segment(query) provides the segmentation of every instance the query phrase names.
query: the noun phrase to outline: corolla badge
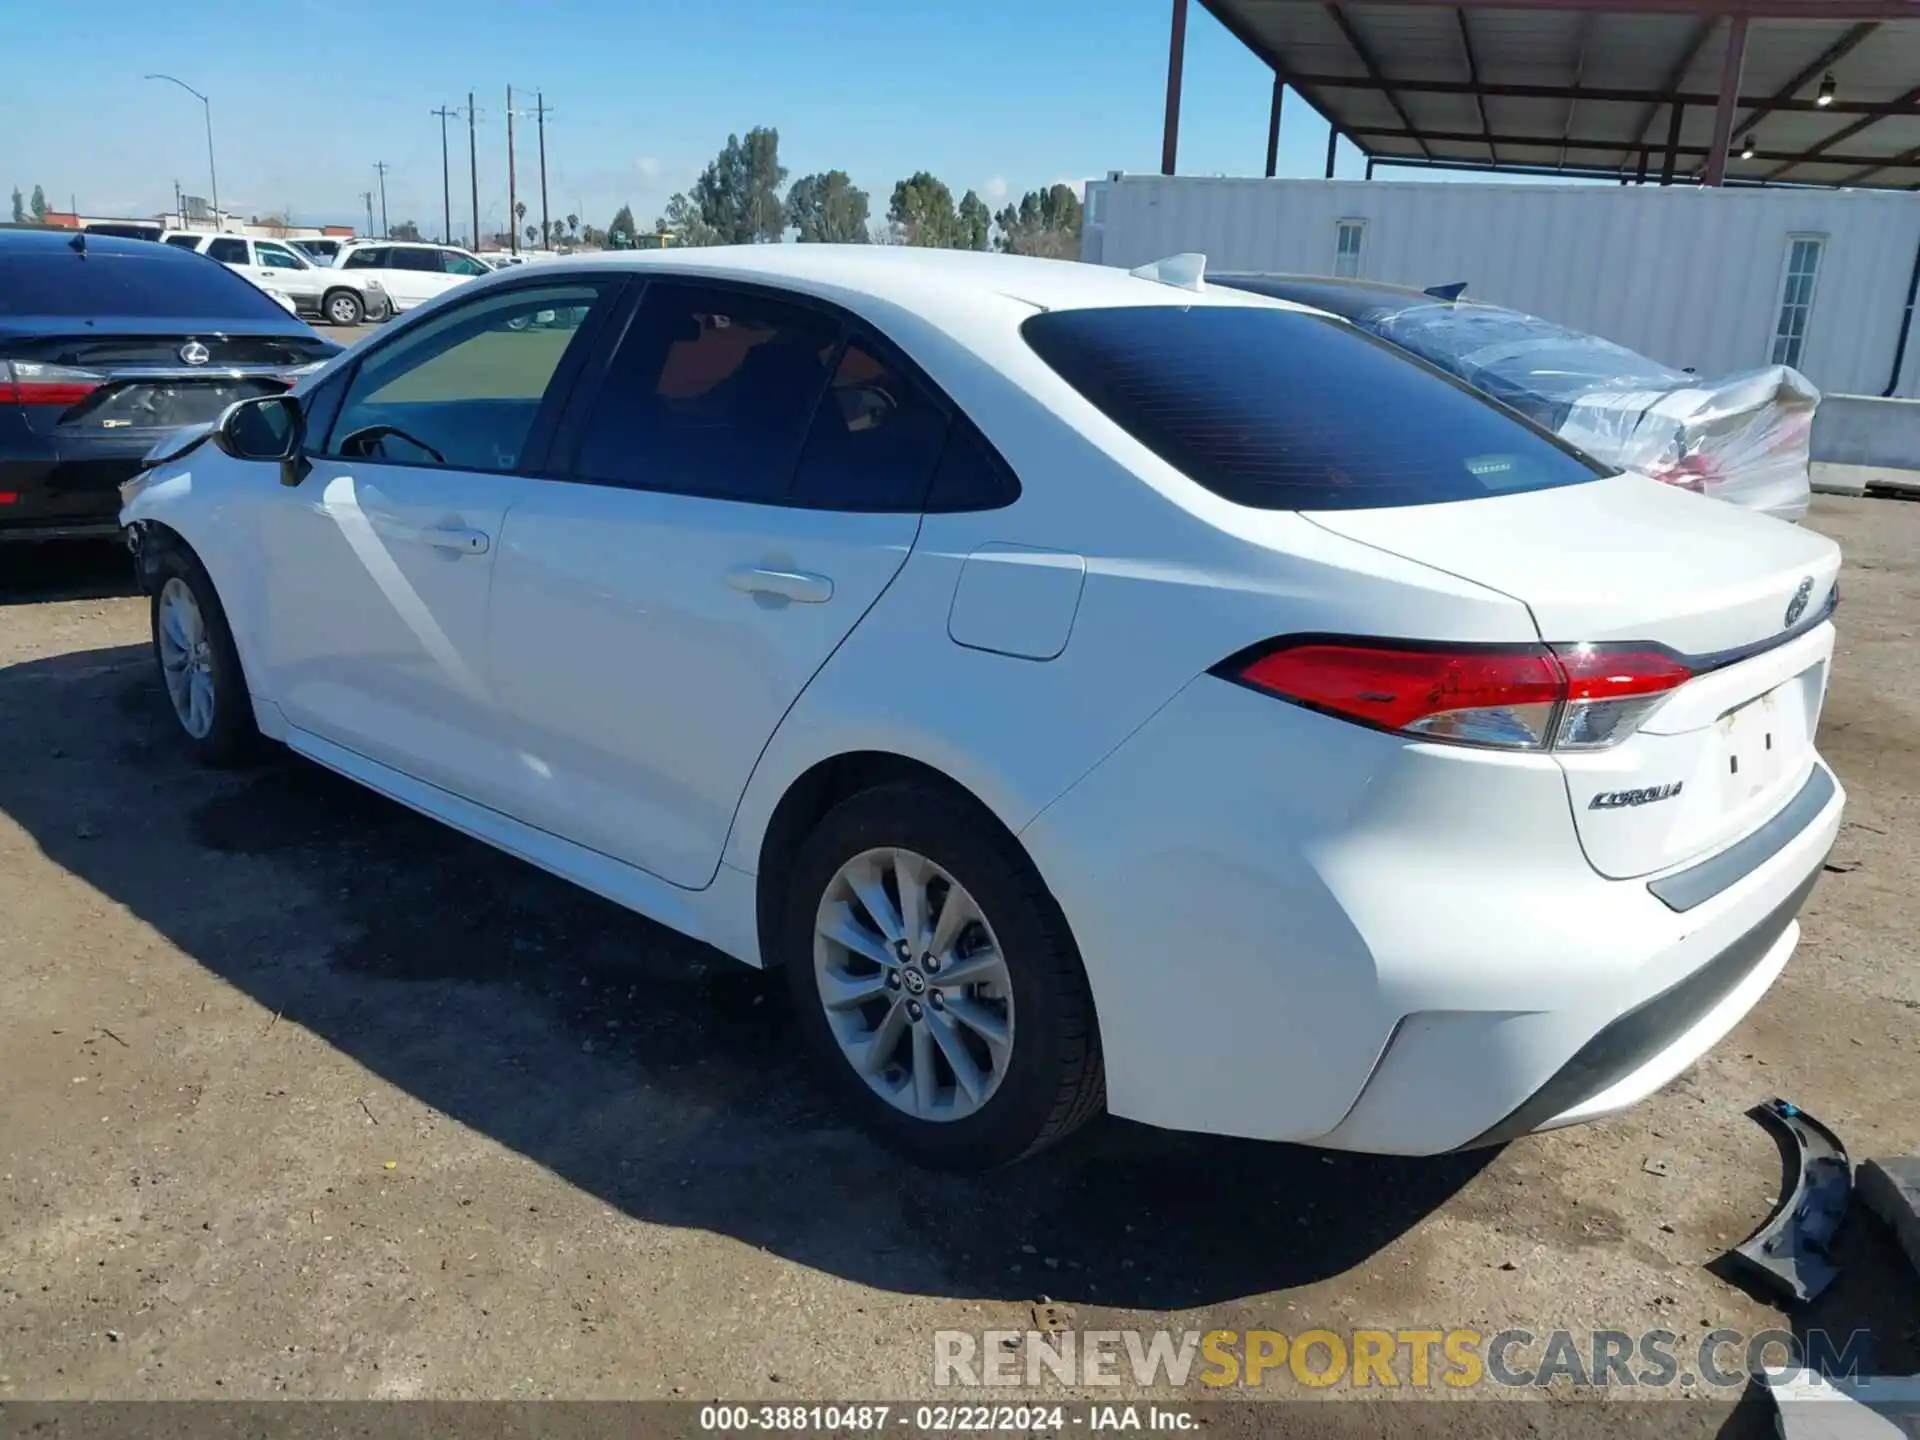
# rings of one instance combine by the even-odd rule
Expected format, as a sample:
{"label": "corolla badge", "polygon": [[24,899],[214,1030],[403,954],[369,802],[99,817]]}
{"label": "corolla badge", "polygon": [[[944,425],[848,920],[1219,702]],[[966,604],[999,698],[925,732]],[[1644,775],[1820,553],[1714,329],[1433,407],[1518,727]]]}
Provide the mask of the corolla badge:
{"label": "corolla badge", "polygon": [[1804,577],[1800,582],[1786,609],[1783,622],[1783,628],[1791,628],[1801,617],[1805,611],[1809,602],[1813,586],[1813,577]]}
{"label": "corolla badge", "polygon": [[1594,794],[1588,808],[1594,810],[1604,810],[1636,807],[1672,798],[1682,792],[1684,785],[1682,780],[1654,786]]}
{"label": "corolla badge", "polygon": [[178,353],[181,360],[188,365],[205,365],[211,358],[210,349],[195,339],[182,345]]}

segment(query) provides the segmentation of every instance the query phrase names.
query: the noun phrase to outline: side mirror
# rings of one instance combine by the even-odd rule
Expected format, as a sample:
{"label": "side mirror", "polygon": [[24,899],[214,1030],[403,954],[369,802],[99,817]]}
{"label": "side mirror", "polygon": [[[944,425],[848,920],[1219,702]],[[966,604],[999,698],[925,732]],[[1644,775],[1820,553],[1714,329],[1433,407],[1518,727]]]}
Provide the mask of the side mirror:
{"label": "side mirror", "polygon": [[240,401],[229,407],[214,428],[213,437],[217,447],[235,459],[278,462],[282,465],[281,483],[289,486],[298,485],[309,469],[301,452],[305,439],[303,410],[299,402],[289,395],[271,395]]}

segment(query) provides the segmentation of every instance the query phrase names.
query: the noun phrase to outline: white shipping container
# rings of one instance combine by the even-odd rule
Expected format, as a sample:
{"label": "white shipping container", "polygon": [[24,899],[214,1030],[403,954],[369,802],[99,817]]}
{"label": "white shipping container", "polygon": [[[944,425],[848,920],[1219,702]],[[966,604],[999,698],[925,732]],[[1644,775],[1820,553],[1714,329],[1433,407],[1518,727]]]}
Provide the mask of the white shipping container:
{"label": "white shipping container", "polygon": [[[1419,288],[1466,281],[1468,297],[1505,305],[1603,336],[1670,365],[1710,376],[1775,363],[1792,363],[1826,392],[1881,395],[1887,388],[1920,243],[1920,193],[1865,190],[1479,184],[1122,175],[1088,184],[1082,259],[1128,268],[1178,252],[1201,251],[1213,271],[1251,270],[1318,275],[1345,274]],[[1895,394],[1920,396],[1920,316],[1915,317]]]}

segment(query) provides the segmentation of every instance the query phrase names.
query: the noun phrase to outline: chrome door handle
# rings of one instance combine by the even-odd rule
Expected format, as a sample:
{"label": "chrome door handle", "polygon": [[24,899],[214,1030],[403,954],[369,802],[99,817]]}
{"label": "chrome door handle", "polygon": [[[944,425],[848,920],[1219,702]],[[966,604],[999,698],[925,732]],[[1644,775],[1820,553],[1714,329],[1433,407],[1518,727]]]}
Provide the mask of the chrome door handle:
{"label": "chrome door handle", "polygon": [[491,542],[485,532],[465,527],[448,526],[427,529],[424,533],[424,538],[429,545],[461,554],[486,554]]}
{"label": "chrome door handle", "polygon": [[829,601],[834,593],[831,578],[807,572],[743,566],[727,572],[727,583],[733,588],[744,593],[773,595],[799,603],[817,604]]}

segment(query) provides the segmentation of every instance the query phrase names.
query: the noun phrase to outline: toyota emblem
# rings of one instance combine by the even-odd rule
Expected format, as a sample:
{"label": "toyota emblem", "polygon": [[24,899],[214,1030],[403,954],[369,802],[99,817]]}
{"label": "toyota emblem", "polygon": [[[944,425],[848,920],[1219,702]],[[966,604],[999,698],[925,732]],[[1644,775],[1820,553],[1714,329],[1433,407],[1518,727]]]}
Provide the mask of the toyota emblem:
{"label": "toyota emblem", "polygon": [[1805,612],[1812,592],[1813,582],[1812,577],[1805,577],[1800,582],[1787,606],[1784,617],[1784,628],[1792,628]]}
{"label": "toyota emblem", "polygon": [[188,365],[204,365],[211,359],[210,349],[197,340],[191,340],[180,347],[179,354],[181,360]]}

